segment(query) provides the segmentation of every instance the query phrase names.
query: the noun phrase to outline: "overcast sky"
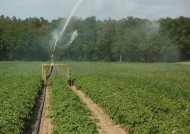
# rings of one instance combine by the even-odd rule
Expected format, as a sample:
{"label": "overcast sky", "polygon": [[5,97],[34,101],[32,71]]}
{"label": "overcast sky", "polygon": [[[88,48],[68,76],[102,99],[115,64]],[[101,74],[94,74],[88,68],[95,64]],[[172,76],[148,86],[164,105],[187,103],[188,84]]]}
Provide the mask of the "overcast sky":
{"label": "overcast sky", "polygon": [[[85,18],[88,16],[95,16],[99,19],[106,19],[110,17],[116,19],[126,18],[128,16],[132,16],[142,18],[147,18],[152,20],[161,18],[170,17],[174,18],[182,16],[190,17],[190,0],[83,0],[83,1],[78,8],[74,16]],[[24,19],[30,17],[43,17],[49,20],[56,19],[59,17],[69,18],[68,17],[71,11],[75,4],[79,0],[0,0],[0,15],[4,15],[10,17],[15,16],[18,18]]]}

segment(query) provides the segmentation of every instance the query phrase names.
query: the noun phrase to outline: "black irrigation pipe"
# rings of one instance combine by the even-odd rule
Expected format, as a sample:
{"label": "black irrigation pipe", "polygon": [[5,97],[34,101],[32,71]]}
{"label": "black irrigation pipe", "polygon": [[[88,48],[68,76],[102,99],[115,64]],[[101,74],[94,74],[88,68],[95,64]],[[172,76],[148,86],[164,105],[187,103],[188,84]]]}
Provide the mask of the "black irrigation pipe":
{"label": "black irrigation pipe", "polygon": [[34,128],[32,134],[38,134],[41,121],[41,118],[44,105],[45,99],[46,90],[47,86],[45,85],[43,88],[43,93],[41,101],[40,108],[39,108],[37,117],[36,121],[34,125]]}

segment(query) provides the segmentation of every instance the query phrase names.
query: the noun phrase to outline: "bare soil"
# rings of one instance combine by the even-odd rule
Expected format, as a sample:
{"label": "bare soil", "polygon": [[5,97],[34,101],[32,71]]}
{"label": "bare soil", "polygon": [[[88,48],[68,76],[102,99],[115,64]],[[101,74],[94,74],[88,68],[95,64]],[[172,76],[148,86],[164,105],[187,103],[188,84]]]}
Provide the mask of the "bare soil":
{"label": "bare soil", "polygon": [[42,114],[40,126],[39,130],[39,134],[51,134],[52,132],[52,126],[50,117],[48,116],[49,110],[49,96],[50,98],[49,93],[49,88],[47,87],[45,95],[45,100],[43,109]]}
{"label": "bare soil", "polygon": [[89,98],[86,97],[84,93],[80,90],[78,90],[76,86],[73,86],[71,87],[73,91],[77,94],[78,94],[81,99],[87,106],[91,111],[95,119],[98,120],[97,125],[96,123],[98,130],[98,132],[101,134],[126,134],[125,130],[118,125],[115,125],[109,117],[104,113],[102,109]]}

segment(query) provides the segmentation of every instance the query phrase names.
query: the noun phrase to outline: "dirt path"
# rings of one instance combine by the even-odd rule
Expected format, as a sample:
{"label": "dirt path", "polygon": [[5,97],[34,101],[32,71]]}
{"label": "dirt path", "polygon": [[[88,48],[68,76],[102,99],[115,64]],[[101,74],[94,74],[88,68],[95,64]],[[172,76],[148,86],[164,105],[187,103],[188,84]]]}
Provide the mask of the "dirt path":
{"label": "dirt path", "polygon": [[51,120],[48,116],[49,109],[48,111],[49,103],[49,90],[47,86],[46,92],[45,95],[46,93],[45,97],[46,95],[44,105],[42,113],[41,121],[39,130],[39,134],[51,134],[52,127],[51,122]]}
{"label": "dirt path", "polygon": [[91,99],[86,97],[84,93],[76,88],[76,86],[72,86],[71,88],[72,88],[74,92],[78,94],[80,98],[84,101],[89,109],[90,109],[94,116],[94,118],[98,120],[97,124],[98,132],[101,134],[126,134],[126,132],[118,125],[113,124],[113,123],[109,117],[99,108],[97,104],[94,103]]}

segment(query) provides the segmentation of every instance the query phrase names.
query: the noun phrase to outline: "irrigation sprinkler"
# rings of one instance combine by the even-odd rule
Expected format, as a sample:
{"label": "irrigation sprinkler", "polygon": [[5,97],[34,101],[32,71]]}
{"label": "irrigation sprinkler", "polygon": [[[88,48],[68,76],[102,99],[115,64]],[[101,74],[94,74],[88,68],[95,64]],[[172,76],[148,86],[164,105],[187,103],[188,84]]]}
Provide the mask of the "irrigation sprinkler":
{"label": "irrigation sprinkler", "polygon": [[[65,81],[69,86],[73,86],[74,82],[74,80],[72,78],[71,72],[70,68],[68,64],[54,64],[54,53],[58,42],[60,37],[62,36],[66,29],[71,19],[71,18],[82,1],[83,0],[78,0],[78,1],[74,7],[61,32],[59,32],[55,39],[55,42],[51,56],[51,64],[42,64],[42,74],[43,90],[42,101],[40,101],[40,108],[38,109],[38,113],[37,120],[35,122],[34,128],[32,134],[38,134],[39,132],[39,128],[41,120],[42,114],[42,112],[44,105],[46,94],[46,89],[48,84],[48,80],[52,74],[54,67],[57,73],[63,81]],[[71,39],[67,45],[67,46],[71,44],[74,39],[75,39],[78,34],[77,35],[77,31],[75,31],[72,36]],[[66,77],[63,77],[62,71],[60,71],[58,67],[66,67]]]}
{"label": "irrigation sprinkler", "polygon": [[[66,66],[67,68],[67,83],[71,86],[72,86],[74,82],[72,78],[71,77],[71,72],[68,64],[54,64],[54,63],[53,59],[55,50],[60,37],[63,35],[72,17],[75,12],[80,4],[83,0],[78,0],[78,2],[77,2],[72,10],[70,15],[69,16],[69,17],[66,22],[61,32],[59,32],[55,39],[55,43],[53,49],[53,51],[51,57],[51,64],[43,64],[42,67],[42,80],[45,86],[47,85],[47,81],[51,75],[54,67],[61,66]],[[78,35],[76,31],[75,31],[72,36],[71,39],[71,41],[69,41],[68,46],[71,42],[72,44],[72,42],[76,37]],[[59,72],[57,68],[57,72],[60,76],[61,75],[60,72],[60,70]]]}

